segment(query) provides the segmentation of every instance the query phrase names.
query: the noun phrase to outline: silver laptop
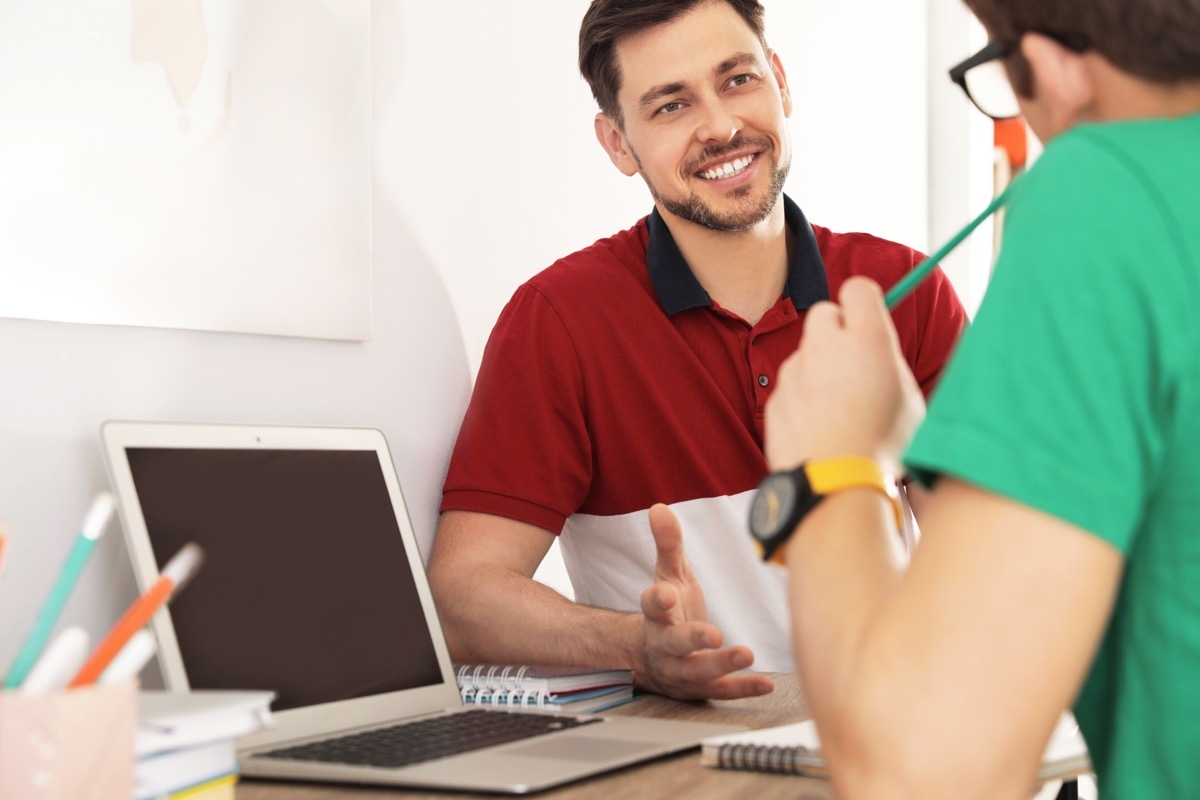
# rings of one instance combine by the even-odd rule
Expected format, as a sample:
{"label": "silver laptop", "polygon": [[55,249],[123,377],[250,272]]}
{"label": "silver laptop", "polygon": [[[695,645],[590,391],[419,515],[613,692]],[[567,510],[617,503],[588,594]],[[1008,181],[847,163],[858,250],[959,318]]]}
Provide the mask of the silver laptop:
{"label": "silver laptop", "polygon": [[242,775],[277,779],[376,784],[512,793],[536,791],[637,762],[695,747],[705,737],[738,730],[731,726],[637,718],[539,716],[534,725],[549,717],[556,729],[513,742],[396,766],[384,756],[346,756],[344,750],[364,737],[405,736],[416,725],[460,723],[464,720],[429,721],[444,716],[485,713],[490,724],[507,710],[481,710],[463,705],[392,460],[382,433],[371,429],[110,422],[101,427],[106,459],[138,581],[144,589],[185,542],[195,541],[207,556],[195,579],[152,624],[168,689],[263,689],[276,691],[276,726],[238,743]]}

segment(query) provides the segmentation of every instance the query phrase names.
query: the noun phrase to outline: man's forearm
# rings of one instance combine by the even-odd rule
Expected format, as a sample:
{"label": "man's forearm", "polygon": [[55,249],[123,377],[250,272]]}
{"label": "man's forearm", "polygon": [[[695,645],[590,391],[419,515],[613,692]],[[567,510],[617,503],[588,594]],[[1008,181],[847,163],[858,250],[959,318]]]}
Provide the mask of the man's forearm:
{"label": "man's forearm", "polygon": [[732,698],[765,694],[774,687],[767,675],[734,674],[752,663],[753,655],[745,646],[721,647],[722,632],[707,622],[702,592],[683,555],[680,525],[666,506],[655,506],[649,514],[657,551],[654,581],[642,595],[639,613],[624,613],[576,604],[531,577],[552,542],[553,533],[504,518],[465,512],[447,512],[442,519],[429,564],[429,580],[454,660],[461,662],[519,664],[543,663],[632,670],[638,687],[669,696],[689,699]]}
{"label": "man's forearm", "polygon": [[591,667],[636,668],[643,634],[641,615],[596,608],[575,603],[544,584],[497,566],[474,565],[460,570],[466,575],[448,581],[443,577],[435,597],[453,659],[458,662],[512,664],[558,664]]}
{"label": "man's forearm", "polygon": [[[873,623],[892,598],[902,573],[905,561],[886,500],[872,490],[848,490],[828,497],[802,523],[789,542],[786,557],[790,572],[790,588],[797,659],[813,714],[831,735],[843,723],[855,724],[855,703],[863,701],[865,654]],[[830,736],[830,744],[836,747],[836,736]]]}

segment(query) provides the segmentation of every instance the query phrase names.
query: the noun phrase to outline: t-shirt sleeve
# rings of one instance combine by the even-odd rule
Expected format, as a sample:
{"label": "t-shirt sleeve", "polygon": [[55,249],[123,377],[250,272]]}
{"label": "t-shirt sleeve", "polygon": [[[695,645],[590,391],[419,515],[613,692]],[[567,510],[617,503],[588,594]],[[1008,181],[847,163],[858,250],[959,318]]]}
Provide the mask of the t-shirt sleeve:
{"label": "t-shirt sleeve", "polygon": [[528,284],[519,288],[501,315],[487,344],[473,394],[456,442],[443,492],[441,511],[460,510],[494,514],[560,533],[566,518],[582,505],[592,478],[591,444],[587,429],[582,376],[575,347],[558,312],[542,294]]}
{"label": "t-shirt sleeve", "polygon": [[1007,216],[1002,251],[989,289],[972,326],[965,334],[905,459],[911,471],[928,485],[940,474],[949,474],[1048,513],[1101,536],[1125,552],[1128,548],[1161,459],[1179,355],[1171,334],[1188,314],[1172,299],[1172,276],[1181,274],[1179,252],[1173,249],[1154,195],[1134,168],[1101,145],[1083,137],[1067,135],[1051,145],[1017,190]]}

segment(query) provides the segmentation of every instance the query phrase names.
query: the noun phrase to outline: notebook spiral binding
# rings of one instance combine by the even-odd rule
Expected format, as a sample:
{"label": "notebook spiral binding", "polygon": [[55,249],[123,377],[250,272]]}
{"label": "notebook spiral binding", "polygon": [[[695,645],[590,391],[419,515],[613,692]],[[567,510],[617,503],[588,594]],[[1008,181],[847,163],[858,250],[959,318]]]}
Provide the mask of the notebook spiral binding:
{"label": "notebook spiral binding", "polygon": [[805,757],[810,755],[807,748],[792,746],[741,744],[725,744],[720,747],[717,754],[719,766],[728,769],[763,771],[788,774],[800,773],[803,767],[808,765]]}
{"label": "notebook spiral binding", "polygon": [[529,670],[528,666],[515,667],[483,666],[461,666],[456,676],[463,702],[478,705],[485,705],[517,707],[534,705],[538,708],[545,708],[548,695],[544,691],[521,688],[521,682]]}

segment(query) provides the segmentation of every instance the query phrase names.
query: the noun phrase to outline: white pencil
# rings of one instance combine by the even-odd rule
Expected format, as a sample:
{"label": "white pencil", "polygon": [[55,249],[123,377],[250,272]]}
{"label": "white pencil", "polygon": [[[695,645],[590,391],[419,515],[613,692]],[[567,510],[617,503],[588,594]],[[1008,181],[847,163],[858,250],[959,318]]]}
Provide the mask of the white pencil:
{"label": "white pencil", "polygon": [[113,683],[133,678],[139,674],[155,653],[156,648],[153,636],[148,630],[142,629],[136,633],[102,673],[98,681],[101,685]]}
{"label": "white pencil", "polygon": [[86,632],[80,626],[72,626],[63,630],[51,643],[37,660],[18,690],[25,694],[39,694],[63,688],[84,662],[88,652],[89,638]]}

